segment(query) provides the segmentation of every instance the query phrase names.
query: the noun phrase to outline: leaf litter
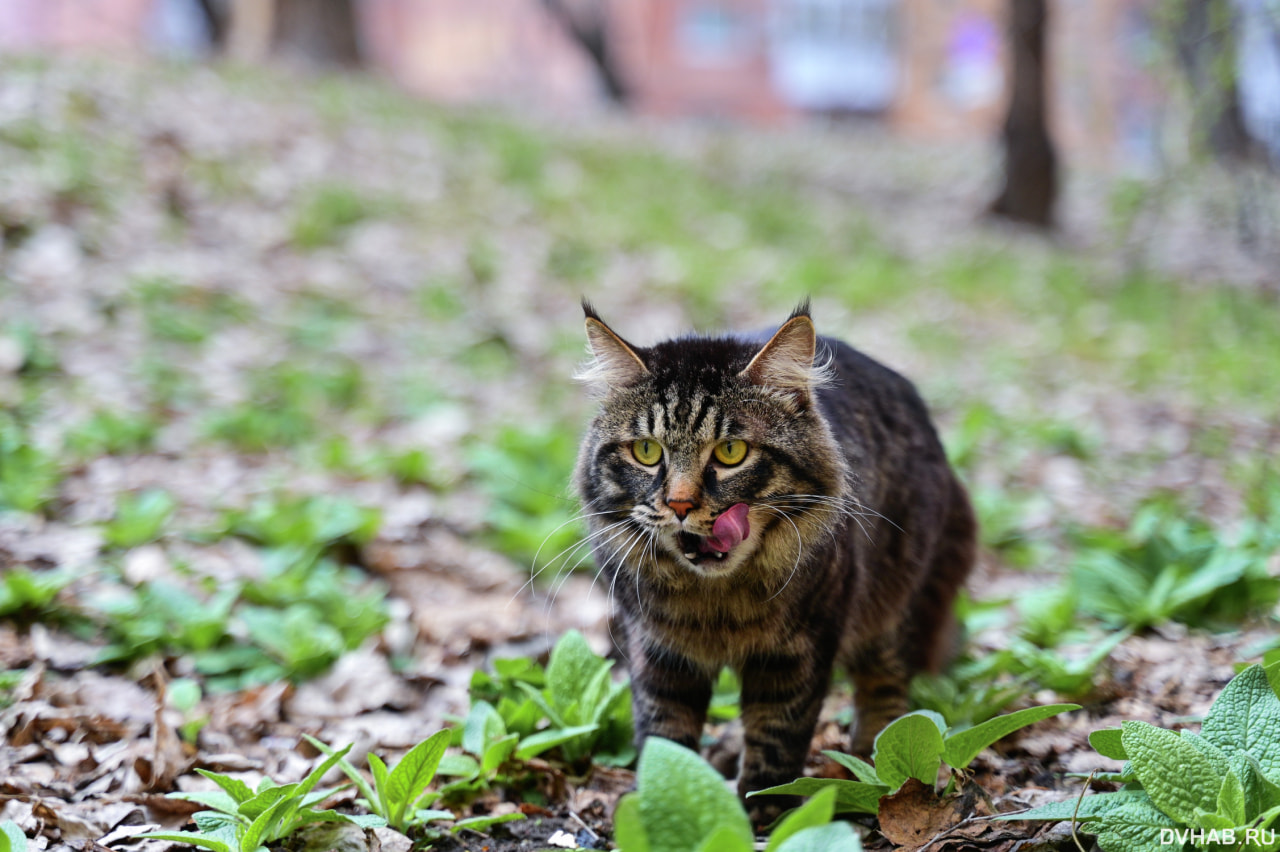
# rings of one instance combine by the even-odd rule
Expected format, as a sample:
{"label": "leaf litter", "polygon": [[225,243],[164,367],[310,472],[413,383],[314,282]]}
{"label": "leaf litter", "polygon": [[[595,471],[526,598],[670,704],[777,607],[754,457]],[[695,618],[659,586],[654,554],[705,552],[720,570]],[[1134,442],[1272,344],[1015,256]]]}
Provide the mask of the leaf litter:
{"label": "leaf litter", "polygon": [[[498,656],[544,656],[560,633],[577,626],[605,647],[607,591],[571,570],[575,551],[549,566],[552,582],[528,587],[521,567],[484,536],[492,500],[468,476],[465,439],[563,408],[552,429],[585,417],[586,405],[567,379],[579,352],[577,290],[543,271],[560,238],[504,175],[500,154],[454,141],[456,126],[362,114],[337,87],[331,101],[290,96],[303,82],[263,76],[258,92],[207,70],[41,60],[0,78],[0,144],[11,161],[1,170],[0,401],[17,410],[36,380],[42,401],[30,423],[31,446],[57,454],[76,425],[100,410],[139,418],[141,432],[70,466],[36,513],[0,513],[0,567],[71,578],[55,595],[63,617],[48,623],[0,622],[0,668],[25,672],[0,709],[0,820],[13,819],[44,848],[157,850],[167,843],[133,838],[145,826],[180,827],[194,809],[157,794],[202,785],[192,768],[287,780],[303,778],[315,761],[301,733],[392,757],[466,710],[470,673]],[[1028,447],[1015,467],[981,447],[969,472],[971,482],[1036,496],[1021,523],[1026,532],[1122,522],[1148,494],[1181,490],[1208,516],[1232,522],[1243,513],[1238,465],[1280,450],[1280,426],[1257,412],[1207,406],[1182,393],[1134,393],[1108,374],[1086,380],[1042,359],[1047,324],[1018,327],[931,284],[914,303],[857,311],[819,293],[818,309],[865,348],[923,380],[949,426],[961,419],[961,399],[979,399],[1015,422],[1028,411],[1091,429],[1085,461],[1048,443]],[[208,692],[182,710],[165,698],[173,678],[201,677],[187,657],[146,656],[125,667],[100,667],[101,623],[78,620],[115,582],[239,585],[270,573],[259,548],[218,531],[228,516],[284,489],[294,494],[343,494],[381,514],[379,534],[341,554],[386,585],[388,624],[317,677]],[[1110,699],[1076,716],[1044,722],[976,758],[963,804],[906,787],[880,816],[883,837],[901,847],[1012,849],[1050,828],[992,828],[984,814],[1063,796],[1061,773],[1091,765],[1088,731],[1134,718],[1165,725],[1204,714],[1245,648],[1267,638],[1267,631],[1212,636],[1165,627],[1121,643],[1110,660]],[[571,129],[594,145],[646,145],[749,186],[758,172],[794,177],[835,221],[888,200],[902,216],[885,216],[886,242],[925,265],[942,252],[939,242],[1042,254],[1032,239],[957,217],[981,206],[981,171],[953,161],[932,164],[957,176],[944,204],[903,163],[931,153],[864,134],[761,137],[646,127],[612,119]],[[579,779],[543,762],[546,806],[524,805],[531,819],[437,841],[434,849],[536,849],[571,835],[584,846],[608,835],[612,808],[634,776],[601,766]],[[710,312],[649,283],[681,278],[680,257],[619,249],[599,277],[611,300],[655,334],[713,320],[751,326],[774,319],[767,279],[737,281],[743,295]],[[922,330],[958,328],[1032,352],[1036,379],[992,388],[980,362],[967,369],[912,344]],[[102,533],[125,496],[162,488],[176,507],[149,541],[114,551]],[[828,701],[810,769],[832,773],[819,748],[848,747],[838,696]],[[1012,597],[1026,578],[987,554],[981,596]],[[582,167],[564,157],[548,167],[553,193],[574,195]],[[742,222],[725,212],[708,232],[713,243],[742,248]],[[475,815],[516,807],[491,791],[470,806]],[[403,837],[358,835],[354,848],[397,848]],[[326,368],[290,378],[291,361],[320,356]],[[57,359],[53,378],[35,379],[44,346]],[[508,490],[529,490],[530,473],[511,470]],[[1077,220],[1071,240],[1101,240]],[[424,449],[429,470],[402,454]],[[1185,268],[1204,271],[1209,249]],[[179,732],[197,721],[195,744]],[[545,495],[564,512],[565,494]]]}

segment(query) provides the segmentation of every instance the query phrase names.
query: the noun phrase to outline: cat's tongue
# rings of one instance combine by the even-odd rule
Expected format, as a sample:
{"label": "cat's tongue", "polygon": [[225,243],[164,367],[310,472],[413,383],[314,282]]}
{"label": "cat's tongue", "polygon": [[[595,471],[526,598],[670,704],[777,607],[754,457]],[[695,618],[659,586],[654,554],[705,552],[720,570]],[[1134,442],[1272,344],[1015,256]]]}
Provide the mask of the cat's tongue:
{"label": "cat's tongue", "polygon": [[703,545],[706,550],[726,553],[746,538],[751,531],[748,518],[749,504],[739,503],[732,506],[718,516],[713,525],[712,535],[704,540]]}

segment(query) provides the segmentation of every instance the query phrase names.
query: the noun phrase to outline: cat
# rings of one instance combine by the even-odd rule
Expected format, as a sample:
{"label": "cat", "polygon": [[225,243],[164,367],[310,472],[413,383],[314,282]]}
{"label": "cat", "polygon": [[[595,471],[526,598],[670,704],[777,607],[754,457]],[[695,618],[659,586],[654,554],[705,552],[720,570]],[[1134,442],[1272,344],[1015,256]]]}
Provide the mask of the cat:
{"label": "cat", "polygon": [[[608,583],[618,643],[631,671],[637,749],[655,735],[697,750],[714,682],[726,664],[740,675],[744,751],[737,783],[740,796],[800,777],[835,663],[847,667],[855,688],[854,751],[866,755],[883,725],[907,711],[910,678],[945,663],[954,641],[952,602],[974,561],[976,524],[966,491],[950,467],[924,404],[909,381],[838,340],[817,336],[807,300],[770,336],[683,337],[643,348],[624,341],[583,301],[590,359],[580,373],[602,402],[584,437],[574,475],[596,561]],[[753,820],[762,825],[794,800],[760,795],[746,800]]]}

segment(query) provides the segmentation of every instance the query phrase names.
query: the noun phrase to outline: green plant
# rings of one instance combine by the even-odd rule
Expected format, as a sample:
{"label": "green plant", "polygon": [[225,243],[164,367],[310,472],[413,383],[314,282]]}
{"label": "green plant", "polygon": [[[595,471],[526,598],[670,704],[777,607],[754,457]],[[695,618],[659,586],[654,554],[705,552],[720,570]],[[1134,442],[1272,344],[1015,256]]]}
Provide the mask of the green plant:
{"label": "green plant", "polygon": [[[438,732],[415,746],[391,769],[375,754],[369,752],[366,756],[373,780],[372,786],[344,757],[337,763],[359,790],[367,807],[398,831],[404,832],[410,827],[438,819],[454,819],[452,811],[427,809],[442,794],[426,789],[433,779],[451,739],[451,732],[447,729]],[[305,739],[325,755],[332,756],[337,752],[332,748],[307,734]]]}
{"label": "green plant", "polygon": [[1170,846],[1204,849],[1229,847],[1271,852],[1280,848],[1280,665],[1251,665],[1228,683],[1210,708],[1199,733],[1169,731],[1135,719],[1123,722],[1121,728],[1095,731],[1089,741],[1102,756],[1128,761],[1120,777],[1126,783],[1121,790],[1050,804],[1023,813],[1004,815],[999,819],[1069,821],[1081,822],[1106,852],[1150,852]]}
{"label": "green plant", "polygon": [[324,185],[316,188],[306,197],[296,212],[292,229],[293,240],[302,249],[313,249],[332,244],[351,226],[368,217],[372,208],[369,202],[352,188],[339,185]]}
{"label": "green plant", "polygon": [[338,544],[360,545],[369,542],[376,534],[381,522],[380,512],[376,509],[364,507],[344,497],[329,495],[300,496],[275,495],[257,499],[246,509],[227,512],[224,517],[224,530],[270,548],[301,548],[328,547]]}
{"label": "green plant", "polygon": [[[466,458],[492,502],[486,518],[494,544],[500,549],[518,559],[531,561],[535,573],[555,565],[557,571],[572,570],[589,562],[589,554],[582,541],[583,530],[577,519],[577,504],[567,495],[566,488],[577,454],[576,430],[559,426],[543,429],[505,427],[491,441],[472,445]],[[536,563],[543,553],[555,554],[540,565]]]}
{"label": "green plant", "polygon": [[238,779],[205,770],[195,770],[218,785],[219,790],[169,794],[170,798],[196,802],[212,809],[198,812],[193,817],[198,829],[194,832],[150,832],[139,836],[190,844],[217,852],[255,852],[287,837],[306,825],[325,822],[347,822],[366,829],[385,825],[385,819],[375,815],[354,816],[330,810],[318,810],[314,807],[334,793],[331,789],[313,790],[317,783],[349,751],[349,747],[330,755],[300,782],[280,785],[265,777],[255,791]]}
{"label": "green plant", "polygon": [[1081,610],[1109,623],[1139,629],[1174,619],[1195,626],[1236,623],[1251,613],[1263,612],[1280,600],[1280,579],[1267,573],[1267,559],[1280,548],[1280,534],[1262,522],[1251,522],[1238,531],[1234,541],[1228,542],[1223,534],[1204,521],[1179,517],[1175,507],[1153,502],[1139,511],[1127,532],[1095,530],[1078,535],[1080,551],[1073,567]]}
{"label": "green plant", "polygon": [[31,513],[38,512],[53,499],[62,473],[54,458],[31,442],[26,430],[13,418],[6,413],[0,411],[0,511],[8,509]]}
{"label": "green plant", "polygon": [[28,842],[24,832],[13,820],[6,820],[0,823],[0,852],[28,852]]}
{"label": "green plant", "polygon": [[46,614],[54,604],[59,592],[75,579],[74,575],[64,570],[43,570],[37,571],[22,565],[18,565],[6,569],[0,580],[0,617],[19,613]]}
{"label": "green plant", "polygon": [[635,760],[629,686],[624,682],[615,682],[611,677],[612,662],[595,654],[579,631],[571,630],[563,635],[554,648],[546,669],[546,687],[540,690],[525,681],[515,681],[517,685],[547,717],[552,731],[580,730],[578,734],[558,744],[564,757],[570,763],[580,762],[589,756],[597,763],[624,766]]}
{"label": "green plant", "polygon": [[118,497],[115,515],[103,528],[104,540],[108,546],[123,548],[132,548],[152,541],[159,537],[176,507],[176,502],[169,493],[161,489],[149,489],[135,494],[125,493]]}
{"label": "green plant", "polygon": [[460,732],[460,744],[465,754],[445,756],[439,763],[438,773],[457,778],[440,791],[445,796],[455,798],[487,788],[497,781],[510,781],[510,776],[519,768],[510,761],[523,762],[578,738],[592,734],[597,728],[593,725],[554,727],[522,737],[519,733],[510,732],[498,711],[486,701],[474,701]]}
{"label": "green plant", "polygon": [[813,795],[825,789],[835,789],[836,812],[877,813],[880,798],[896,791],[911,777],[933,788],[944,763],[953,770],[963,770],[983,749],[1014,731],[1057,714],[1080,708],[1074,704],[1055,704],[1029,708],[993,718],[981,724],[959,730],[949,729],[941,715],[931,711],[913,711],[891,722],[876,738],[872,765],[856,757],[833,751],[823,751],[826,755],[853,773],[857,780],[808,778],[754,792],[748,795],[784,794]]}
{"label": "green plant", "polygon": [[[615,841],[622,852],[749,852],[753,847],[754,835],[747,815],[736,795],[726,788],[723,778],[697,754],[666,739],[647,739],[637,773],[637,790],[622,797],[615,813]],[[832,852],[860,852],[862,843],[847,823],[831,823],[836,801],[836,791],[825,790],[781,821],[766,844],[766,852],[804,852],[808,850],[828,850]]]}
{"label": "green plant", "polygon": [[12,692],[20,683],[25,674],[24,670],[0,670],[0,710],[12,704]]}
{"label": "green plant", "polygon": [[154,419],[146,415],[122,413],[100,410],[67,432],[63,439],[64,445],[69,452],[80,459],[88,459],[101,455],[122,455],[146,451],[153,445],[158,426]]}

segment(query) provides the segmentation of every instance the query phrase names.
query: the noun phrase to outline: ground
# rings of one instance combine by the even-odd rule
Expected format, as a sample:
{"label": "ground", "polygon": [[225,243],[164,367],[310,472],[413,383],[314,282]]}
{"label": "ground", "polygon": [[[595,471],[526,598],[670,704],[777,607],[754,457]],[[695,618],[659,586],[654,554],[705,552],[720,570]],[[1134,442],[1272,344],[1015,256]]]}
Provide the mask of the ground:
{"label": "ground", "polygon": [[[14,819],[40,848],[158,850],[169,842],[131,839],[138,826],[180,827],[195,809],[164,794],[210,786],[194,768],[283,782],[302,778],[318,756],[301,734],[394,760],[467,709],[471,675],[500,658],[544,655],[565,629],[578,628],[607,653],[607,590],[594,583],[566,481],[590,402],[570,378],[583,346],[578,298],[587,295],[622,333],[642,343],[682,329],[767,326],[811,294],[817,324],[903,371],[920,384],[980,511],[984,548],[966,613],[969,667],[994,659],[1033,623],[1030,603],[1082,576],[1082,561],[1144,540],[1132,519],[1147,516],[1190,554],[1279,526],[1273,377],[1279,373],[1275,211],[1248,206],[1241,181],[1206,168],[1148,184],[1074,170],[1060,231],[1049,237],[996,224],[977,214],[994,184],[995,153],[980,145],[929,146],[858,125],[783,131],[653,125],[634,118],[507,116],[438,110],[361,79],[303,79],[247,69],[6,59],[0,83],[0,567],[6,574],[0,602],[0,819]],[[1043,722],[981,754],[972,767],[963,807],[937,817],[921,791],[905,791],[865,841],[880,846],[1015,848],[1029,838],[1065,847],[1061,829],[981,818],[1067,795],[1091,769],[1118,768],[1088,748],[1087,733],[1129,719],[1193,725],[1235,670],[1273,645],[1275,618],[1231,600],[1198,619],[1172,606],[1132,625],[1083,591],[1048,644],[1057,661],[1078,661],[1125,624],[1134,632],[1075,683],[1082,710]],[[435,849],[545,849],[556,830],[603,844],[628,770],[574,768],[534,761],[537,795],[522,823],[438,839]],[[836,773],[820,749],[847,747],[848,691],[840,686],[829,700],[809,771]],[[520,809],[519,795],[498,787],[461,806],[461,815]],[[1062,695],[1023,672],[1009,705],[1053,702]],[[965,680],[949,706],[1010,679],[1005,670]],[[1276,552],[1256,545],[1257,590],[1280,575]],[[1264,236],[1241,248],[1232,223],[1249,207]],[[732,742],[732,724],[709,732],[710,754]]]}

